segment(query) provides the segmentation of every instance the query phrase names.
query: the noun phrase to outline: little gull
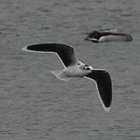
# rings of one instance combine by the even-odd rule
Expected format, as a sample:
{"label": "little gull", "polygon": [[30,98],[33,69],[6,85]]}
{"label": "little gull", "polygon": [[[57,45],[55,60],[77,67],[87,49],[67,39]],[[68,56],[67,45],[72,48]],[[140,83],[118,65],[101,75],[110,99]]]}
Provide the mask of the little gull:
{"label": "little gull", "polygon": [[70,78],[78,77],[82,77],[90,79],[95,81],[99,98],[101,102],[103,108],[107,113],[109,110],[111,105],[112,99],[112,86],[111,79],[109,74],[106,70],[100,69],[93,69],[93,67],[89,65],[85,64],[81,62],[75,57],[74,50],[72,46],[58,43],[49,43],[45,44],[38,44],[27,46],[21,49],[24,51],[40,53],[56,53],[59,58],[61,61],[64,67],[64,69],[63,70],[55,71],[52,72],[56,77],[62,80],[66,81],[70,80]]}
{"label": "little gull", "polygon": [[119,41],[123,41],[128,42],[133,40],[132,36],[130,34],[122,33],[124,32],[117,30],[119,29],[105,29],[107,30],[95,31],[94,31],[90,33],[89,34],[85,39],[86,40],[93,41],[91,42],[97,43],[104,42]]}

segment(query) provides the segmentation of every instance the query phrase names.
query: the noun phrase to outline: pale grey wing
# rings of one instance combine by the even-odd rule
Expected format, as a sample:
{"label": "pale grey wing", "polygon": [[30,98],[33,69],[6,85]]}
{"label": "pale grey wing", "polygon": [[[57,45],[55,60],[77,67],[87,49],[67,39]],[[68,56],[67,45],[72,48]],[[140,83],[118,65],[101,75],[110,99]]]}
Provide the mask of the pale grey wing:
{"label": "pale grey wing", "polygon": [[104,36],[114,35],[115,36],[126,36],[126,34],[124,33],[115,32],[111,32],[107,31],[109,32],[105,31],[107,32],[101,32],[101,35]]}
{"label": "pale grey wing", "polygon": [[57,53],[60,58],[66,67],[67,67],[72,64],[77,63],[78,61],[75,56],[73,47],[72,47],[68,45],[56,43],[47,43],[45,44],[37,44],[28,46],[23,48],[23,50],[27,51],[40,52],[45,53],[52,52]]}
{"label": "pale grey wing", "polygon": [[112,100],[112,85],[111,78],[108,72],[104,70],[93,70],[89,75],[88,73],[87,77],[92,79],[96,81],[97,85],[97,86],[99,93],[100,98],[103,103],[105,107],[106,108],[110,108]]}

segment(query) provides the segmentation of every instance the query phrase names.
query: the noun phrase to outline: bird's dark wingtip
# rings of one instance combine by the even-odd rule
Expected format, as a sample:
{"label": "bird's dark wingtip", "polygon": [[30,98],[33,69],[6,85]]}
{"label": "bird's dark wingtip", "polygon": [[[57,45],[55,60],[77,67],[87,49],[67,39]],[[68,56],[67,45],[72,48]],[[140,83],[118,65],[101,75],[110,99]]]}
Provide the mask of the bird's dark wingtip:
{"label": "bird's dark wingtip", "polygon": [[109,111],[111,105],[112,99],[112,85],[111,78],[109,74],[106,70],[93,70],[92,73],[88,74],[87,77],[92,79],[96,81],[97,90],[98,92],[99,98],[104,109],[104,110],[108,110]]}

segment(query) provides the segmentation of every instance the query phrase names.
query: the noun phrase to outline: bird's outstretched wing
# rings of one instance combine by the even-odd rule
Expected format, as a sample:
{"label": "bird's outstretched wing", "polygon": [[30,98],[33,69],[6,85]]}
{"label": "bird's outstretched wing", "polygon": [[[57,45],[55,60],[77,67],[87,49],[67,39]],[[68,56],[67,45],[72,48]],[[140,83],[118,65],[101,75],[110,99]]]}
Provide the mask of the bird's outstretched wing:
{"label": "bird's outstretched wing", "polygon": [[47,53],[52,52],[57,53],[60,58],[65,66],[67,67],[72,64],[77,63],[78,61],[75,56],[73,47],[68,45],[56,43],[47,43],[45,44],[37,44],[24,47],[22,50],[30,52],[43,53]]}
{"label": "bird's outstretched wing", "polygon": [[112,99],[112,84],[111,79],[109,73],[105,70],[93,70],[91,73],[86,76],[87,77],[92,79],[96,81],[97,88],[99,95],[99,97],[101,101],[103,108],[107,111],[109,111],[111,105]]}

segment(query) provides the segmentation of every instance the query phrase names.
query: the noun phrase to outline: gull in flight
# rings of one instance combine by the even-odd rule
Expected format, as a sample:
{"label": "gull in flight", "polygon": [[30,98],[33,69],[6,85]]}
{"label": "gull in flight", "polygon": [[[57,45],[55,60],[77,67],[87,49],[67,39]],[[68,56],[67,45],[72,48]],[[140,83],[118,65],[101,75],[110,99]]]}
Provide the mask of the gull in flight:
{"label": "gull in flight", "polygon": [[112,85],[111,78],[109,74],[106,70],[100,69],[95,69],[91,66],[83,63],[78,60],[75,56],[73,47],[69,45],[57,43],[47,43],[45,44],[40,44],[30,45],[23,48],[22,49],[23,51],[41,53],[55,53],[61,61],[64,67],[64,69],[62,70],[53,71],[52,73],[58,78],[65,81],[69,81],[71,78],[80,77],[87,78],[91,80],[95,81],[96,86],[97,88],[97,92],[103,108],[106,112],[108,112],[110,108],[112,100]]}

